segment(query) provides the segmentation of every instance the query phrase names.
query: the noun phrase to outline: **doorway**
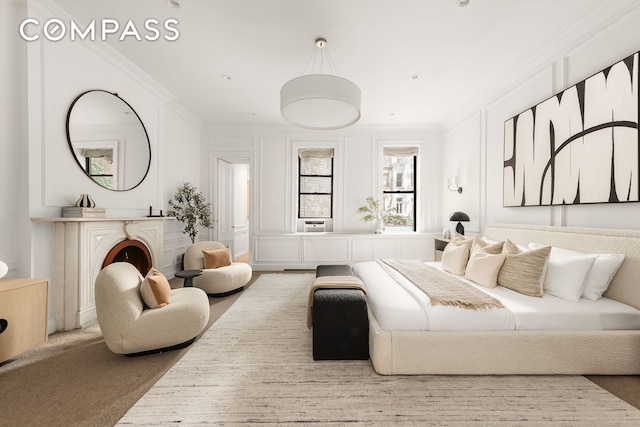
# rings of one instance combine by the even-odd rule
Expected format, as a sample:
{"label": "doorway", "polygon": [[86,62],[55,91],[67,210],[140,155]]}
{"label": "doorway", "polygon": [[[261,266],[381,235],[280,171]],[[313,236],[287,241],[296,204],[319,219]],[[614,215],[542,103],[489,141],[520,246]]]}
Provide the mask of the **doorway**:
{"label": "doorway", "polygon": [[242,157],[218,157],[217,162],[217,185],[213,188],[217,188],[216,206],[218,207],[214,214],[216,220],[217,240],[229,247],[231,251],[232,257],[235,261],[250,262],[250,229],[251,207],[251,163],[250,158]]}

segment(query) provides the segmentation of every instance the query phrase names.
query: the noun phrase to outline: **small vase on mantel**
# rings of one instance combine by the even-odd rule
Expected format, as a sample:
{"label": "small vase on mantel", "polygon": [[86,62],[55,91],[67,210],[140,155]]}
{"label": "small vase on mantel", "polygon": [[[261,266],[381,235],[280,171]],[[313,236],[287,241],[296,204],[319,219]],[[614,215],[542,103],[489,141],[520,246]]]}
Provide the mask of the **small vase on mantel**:
{"label": "small vase on mantel", "polygon": [[95,203],[94,201],[89,194],[81,194],[80,198],[76,201],[75,206],[78,207],[93,208],[95,207]]}
{"label": "small vase on mantel", "polygon": [[380,219],[379,218],[376,222],[376,227],[374,233],[377,234],[382,234],[384,231],[384,220]]}

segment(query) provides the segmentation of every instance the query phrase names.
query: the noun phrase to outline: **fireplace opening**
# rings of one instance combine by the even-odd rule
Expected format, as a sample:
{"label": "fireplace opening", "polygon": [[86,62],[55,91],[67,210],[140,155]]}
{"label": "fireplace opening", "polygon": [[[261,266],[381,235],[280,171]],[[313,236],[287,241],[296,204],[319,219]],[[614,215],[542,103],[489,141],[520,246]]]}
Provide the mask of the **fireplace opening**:
{"label": "fireplace opening", "polygon": [[145,244],[137,240],[124,240],[113,247],[106,256],[102,266],[103,268],[110,264],[117,262],[127,262],[135,266],[142,275],[145,276],[152,266],[152,259],[149,251]]}

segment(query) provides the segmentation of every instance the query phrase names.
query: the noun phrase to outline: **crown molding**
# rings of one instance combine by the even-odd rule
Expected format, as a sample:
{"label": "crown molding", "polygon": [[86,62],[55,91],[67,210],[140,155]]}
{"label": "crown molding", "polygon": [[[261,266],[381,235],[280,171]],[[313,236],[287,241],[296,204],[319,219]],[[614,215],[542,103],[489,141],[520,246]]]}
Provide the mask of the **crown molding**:
{"label": "crown molding", "polygon": [[181,104],[174,99],[166,104],[167,111],[174,113],[190,125],[199,130],[203,130],[204,123],[202,120]]}

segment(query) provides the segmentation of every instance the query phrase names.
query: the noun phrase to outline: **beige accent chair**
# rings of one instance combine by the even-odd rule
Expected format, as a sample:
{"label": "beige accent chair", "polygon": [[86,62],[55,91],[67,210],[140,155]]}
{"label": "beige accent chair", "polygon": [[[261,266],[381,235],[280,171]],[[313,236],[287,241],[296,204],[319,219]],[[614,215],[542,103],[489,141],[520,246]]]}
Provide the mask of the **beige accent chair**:
{"label": "beige accent chair", "polygon": [[116,354],[138,355],[186,347],[191,344],[208,323],[210,312],[209,298],[202,290],[195,288],[172,289],[169,304],[160,308],[150,309],[145,306],[140,294],[140,285],[144,279],[138,270],[131,263],[117,262],[107,266],[98,274],[95,284],[95,298],[97,318],[108,348]]}
{"label": "beige accent chair", "polygon": [[203,250],[207,251],[226,248],[221,242],[209,241],[195,242],[187,248],[184,258],[184,270],[202,270],[202,275],[193,278],[193,282],[194,286],[204,290],[207,294],[218,297],[225,296],[241,291],[245,285],[249,282],[252,276],[252,269],[249,264],[232,262],[231,265],[212,269],[205,269]]}

